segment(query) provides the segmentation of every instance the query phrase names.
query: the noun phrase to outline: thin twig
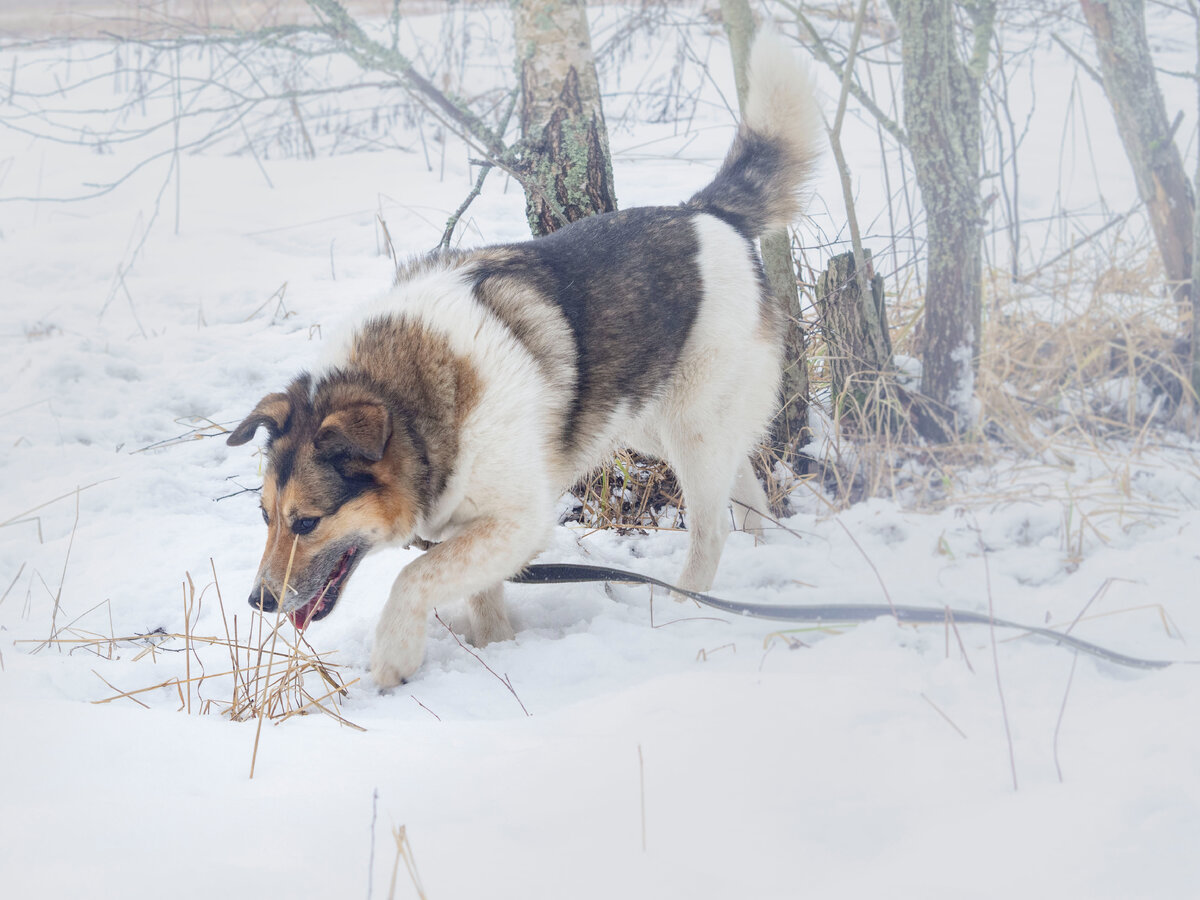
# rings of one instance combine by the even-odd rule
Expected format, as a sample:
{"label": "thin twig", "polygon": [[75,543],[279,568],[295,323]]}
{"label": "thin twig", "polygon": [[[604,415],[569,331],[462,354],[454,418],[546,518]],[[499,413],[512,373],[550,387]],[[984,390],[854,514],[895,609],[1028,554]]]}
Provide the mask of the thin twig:
{"label": "thin twig", "polygon": [[9,594],[26,567],[27,561],[22,563],[18,571],[10,583],[8,587],[0,597],[0,604],[3,604]]}
{"label": "thin twig", "polygon": [[437,248],[443,251],[449,250],[454,231],[461,217],[480,194],[485,181],[494,165],[485,162],[480,167],[480,171],[472,189],[464,200],[449,218]]}
{"label": "thin twig", "polygon": [[923,692],[919,696],[944,719],[962,738],[967,739],[965,732],[939,707]]}
{"label": "thin twig", "polygon": [[963,641],[954,618],[952,610],[946,605],[947,624],[948,628],[952,630],[956,638],[961,653],[969,671],[974,675],[974,670],[968,655]]}
{"label": "thin twig", "polygon": [[1060,783],[1064,781],[1058,754],[1058,741],[1060,730],[1066,707],[1067,701],[1075,672],[1078,659],[1078,651],[1073,656],[1072,664],[1055,728],[1053,740],[1053,758]]}
{"label": "thin twig", "polygon": [[410,842],[407,837],[406,826],[401,826],[393,830],[397,850],[397,854],[393,870],[391,886],[389,892],[389,900],[394,896],[396,876],[398,869],[399,861],[403,859],[415,889],[420,900],[426,900],[426,895],[418,873]]}
{"label": "thin twig", "polygon": [[1105,84],[1100,73],[1076,51],[1072,48],[1056,33],[1051,33],[1051,39],[1058,45],[1075,61],[1079,64],[1084,71],[1092,80],[1103,88]]}
{"label": "thin twig", "polygon": [[[120,691],[114,687],[113,689],[119,691],[116,695],[98,700],[90,701],[94,705],[103,705],[122,698],[131,698],[135,695],[151,692],[166,687],[175,687],[181,691],[185,681],[177,678],[172,678],[156,684],[127,691]],[[209,678],[216,678],[236,674],[235,669],[210,675],[206,674],[193,677],[190,681],[197,681]]]}
{"label": "thin twig", "polygon": [[1124,581],[1128,583],[1134,583],[1128,579],[1123,579],[1114,577],[1110,577],[1105,579],[1100,586],[1083,606],[1065,630],[1063,634],[1069,634],[1091,606],[1099,599],[1103,597],[1112,585],[1118,581]]}
{"label": "thin twig", "polygon": [[864,549],[838,515],[835,507],[819,492],[809,484],[808,480],[803,480],[802,484],[806,487],[834,513],[831,518],[839,525],[857,549],[873,572],[880,586],[887,603],[896,618],[895,605],[879,570]]}
{"label": "thin twig", "polygon": [[1078,238],[1067,248],[1033,270],[1016,279],[1016,283],[1027,283],[1053,265],[1063,259],[1069,256],[1085,245],[1115,226],[1127,220],[1143,205],[1139,199],[1131,209],[1108,220],[1105,224],[1091,232]]}
{"label": "thin twig", "polygon": [[76,502],[74,520],[64,560],[59,586],[54,598],[50,635],[47,643],[57,635],[56,626],[57,619],[61,606],[61,596],[76,533],[79,519],[79,491],[78,487],[75,492]]}
{"label": "thin twig", "polygon": [[80,487],[78,487],[54,498],[24,511],[1,522],[0,527],[4,527],[26,518],[32,513],[44,508],[54,503],[80,493],[93,487],[116,480],[120,476],[114,476]]}
{"label": "thin twig", "polygon": [[[93,673],[107,686],[112,690],[117,692],[117,696],[109,699],[117,699],[120,697],[126,697],[144,708],[149,709],[149,706],[131,695],[139,691],[122,692],[105,679],[97,672],[93,669]],[[107,701],[95,701],[98,702],[109,702]]]}
{"label": "thin twig", "polygon": [[[276,607],[276,620],[272,636],[271,651],[268,657],[268,663],[266,679],[269,687],[271,670],[274,660],[274,652],[281,622],[284,599],[287,595],[287,591],[299,535],[294,537],[281,592],[282,596]],[[256,763],[257,754],[267,699],[265,699],[257,711],[257,723],[249,778],[253,780]]]}
{"label": "thin twig", "polygon": [[849,167],[844,155],[841,140],[841,132],[860,38],[868,0],[861,0],[855,17],[851,41],[845,66],[838,104],[833,124],[827,130],[839,175],[851,238],[858,289],[865,310],[873,311],[873,306],[864,253],[854,200]]}
{"label": "thin twig", "polygon": [[305,710],[312,706],[317,706],[323,708],[320,703],[335,694],[345,694],[347,689],[360,681],[360,679],[356,678],[351,681],[342,685],[337,685],[319,697],[311,699],[299,706],[293,708],[284,713],[280,714],[275,717],[280,721],[284,721],[293,716],[304,714]]}
{"label": "thin twig", "polygon": [[441,718],[418,699],[414,695],[410,695],[411,699],[413,699],[417,704],[419,706],[431,715],[440,722]]}
{"label": "thin twig", "polygon": [[186,681],[188,685],[187,702],[187,713],[191,714],[191,650],[190,627],[190,608],[188,603],[187,584],[182,584],[183,598],[185,666]]}
{"label": "thin twig", "polygon": [[375,832],[379,794],[378,788],[374,788],[372,798],[372,809],[370,827],[370,850],[368,870],[368,881],[367,900],[371,900],[373,889],[373,876],[375,853]]}
{"label": "thin twig", "polygon": [[[814,56],[831,70],[841,80],[844,76],[844,70],[834,59],[820,35],[799,6],[783,0],[782,5],[792,13],[808,33],[811,43],[809,47]],[[902,146],[907,146],[909,142],[908,135],[900,124],[885,113],[856,81],[850,81],[848,90],[877,120],[897,141]]]}
{"label": "thin twig", "polygon": [[[237,651],[230,638],[228,621],[223,603],[223,597],[220,589],[213,559],[210,556],[210,563],[219,604],[232,666],[236,670],[240,670]],[[236,702],[238,687],[243,684],[246,677],[243,672],[241,682],[235,675],[231,706]],[[248,697],[249,691],[248,684],[245,688]]]}
{"label": "thin twig", "polygon": [[441,618],[436,609],[434,611],[435,618],[453,638],[460,647],[469,653],[490,673],[507,688],[517,701],[527,716],[531,715],[520,699],[507,676],[502,677],[498,674],[473,650],[465,645],[458,636]]}
{"label": "thin twig", "polygon": [[[462,216],[481,192],[484,183],[494,164],[489,162],[484,162],[480,167],[480,171],[474,186],[466,198],[454,212],[448,220],[438,247],[444,251],[450,248],[453,232]],[[497,133],[502,136],[507,129],[508,123],[515,108],[519,93],[513,90],[508,107],[497,129]]]}
{"label": "thin twig", "polygon": [[976,522],[975,528],[984,566],[988,603],[989,627],[996,681],[1007,742],[1014,791],[1018,790],[1018,783],[1013,742],[1007,711],[1000,672],[995,631],[995,621],[994,608],[987,551],[982,539],[982,535]]}
{"label": "thin twig", "polygon": [[645,801],[645,790],[644,763],[642,746],[639,742],[638,748],[640,802],[641,824],[642,850],[646,853],[647,845]]}

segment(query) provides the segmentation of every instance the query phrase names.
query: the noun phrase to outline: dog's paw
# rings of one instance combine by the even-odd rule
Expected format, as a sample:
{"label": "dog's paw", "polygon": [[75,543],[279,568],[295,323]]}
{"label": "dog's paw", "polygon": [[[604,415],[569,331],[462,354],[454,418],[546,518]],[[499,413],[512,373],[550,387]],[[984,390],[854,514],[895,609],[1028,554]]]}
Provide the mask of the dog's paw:
{"label": "dog's paw", "polygon": [[423,642],[399,640],[390,635],[377,635],[371,656],[371,675],[377,686],[383,689],[393,688],[411,679],[421,664],[423,657]]}
{"label": "dog's paw", "polygon": [[402,676],[396,667],[387,663],[373,661],[371,667],[372,680],[381,691],[386,691],[406,683],[408,679]]}
{"label": "dog's paw", "polygon": [[472,622],[471,643],[478,648],[483,648],[490,644],[507,641],[515,639],[515,631],[505,616],[499,619],[492,619],[485,622]]}
{"label": "dog's paw", "polygon": [[[676,586],[682,590],[694,593],[706,593],[711,589],[712,578],[704,578],[685,572],[680,577]],[[692,599],[688,595],[672,590],[669,595],[677,602],[684,602]]]}

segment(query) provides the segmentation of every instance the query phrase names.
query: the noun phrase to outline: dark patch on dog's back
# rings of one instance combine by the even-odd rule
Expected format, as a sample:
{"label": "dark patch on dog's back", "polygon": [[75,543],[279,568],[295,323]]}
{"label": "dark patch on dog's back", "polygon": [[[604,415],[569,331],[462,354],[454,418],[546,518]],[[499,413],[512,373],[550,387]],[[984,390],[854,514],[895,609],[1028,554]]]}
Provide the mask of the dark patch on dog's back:
{"label": "dark patch on dog's back", "polygon": [[[642,406],[668,381],[697,316],[703,289],[698,257],[699,241],[692,221],[698,212],[681,208],[648,207],[592,216],[537,240],[495,249],[472,266],[476,296],[488,305],[489,279],[515,279],[560,309],[574,338],[577,366],[575,392],[563,433],[569,445],[581,446],[623,399]],[[539,354],[520,324],[506,321],[516,337]],[[493,309],[504,319],[503,309]]]}

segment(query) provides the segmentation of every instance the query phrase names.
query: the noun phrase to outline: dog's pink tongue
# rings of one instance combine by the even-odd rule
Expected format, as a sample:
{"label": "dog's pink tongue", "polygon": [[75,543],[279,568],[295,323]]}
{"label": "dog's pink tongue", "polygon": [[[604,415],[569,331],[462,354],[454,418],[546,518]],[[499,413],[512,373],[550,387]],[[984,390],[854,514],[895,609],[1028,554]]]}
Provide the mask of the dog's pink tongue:
{"label": "dog's pink tongue", "polygon": [[290,621],[298,632],[303,632],[310,622],[314,604],[311,603],[304,606],[286,613]]}

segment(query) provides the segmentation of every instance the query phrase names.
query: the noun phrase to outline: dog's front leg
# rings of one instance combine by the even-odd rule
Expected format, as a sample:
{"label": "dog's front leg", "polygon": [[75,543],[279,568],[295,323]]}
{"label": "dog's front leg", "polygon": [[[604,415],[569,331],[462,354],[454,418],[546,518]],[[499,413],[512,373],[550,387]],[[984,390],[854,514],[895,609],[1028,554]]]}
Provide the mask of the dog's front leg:
{"label": "dog's front leg", "polygon": [[[526,523],[498,516],[486,516],[473,521],[453,537],[435,546],[404,569],[396,579],[377,628],[371,663],[372,676],[379,687],[392,687],[411,677],[422,663],[428,616],[431,609],[458,599],[486,592],[518,572],[539,551],[545,528],[532,528]],[[546,522],[551,517],[530,515],[528,519]]]}

